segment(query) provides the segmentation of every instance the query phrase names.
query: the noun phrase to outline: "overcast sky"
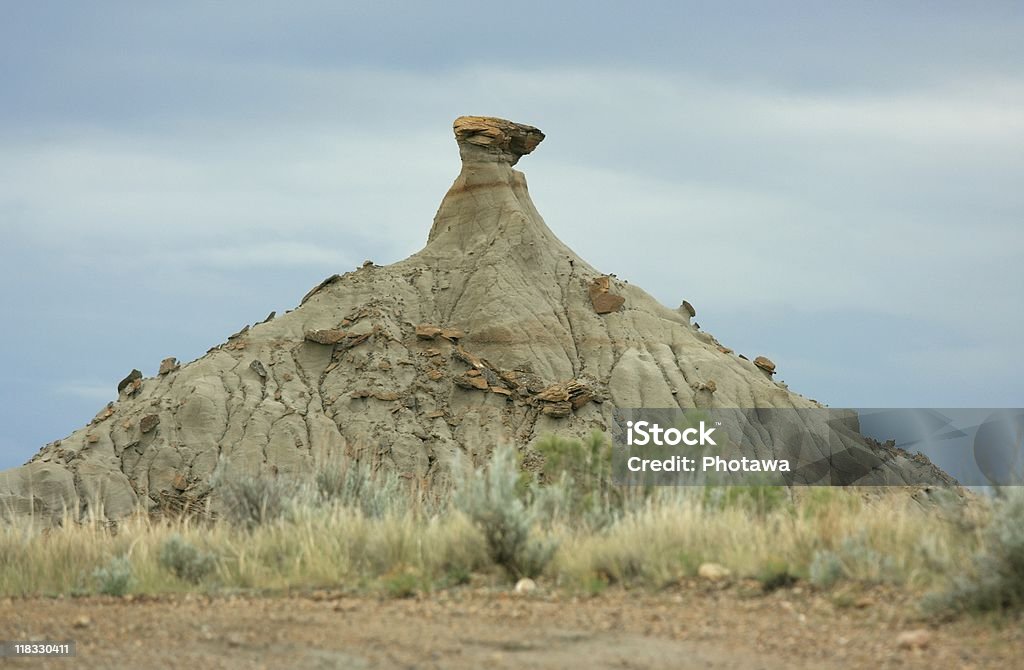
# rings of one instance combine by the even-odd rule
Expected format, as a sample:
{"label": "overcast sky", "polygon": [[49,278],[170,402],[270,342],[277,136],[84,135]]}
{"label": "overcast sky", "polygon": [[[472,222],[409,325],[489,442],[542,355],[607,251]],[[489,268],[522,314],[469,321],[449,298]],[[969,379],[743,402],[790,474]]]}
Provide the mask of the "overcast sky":
{"label": "overcast sky", "polygon": [[770,356],[793,389],[834,406],[967,407],[1024,406],[1024,354],[1021,350],[1024,229],[1024,11],[1019,3],[722,3],[446,2],[160,3],[6,3],[0,13],[0,282],[0,468],[19,465],[44,444],[88,423],[134,366],[151,376],[165,355],[191,361],[244,325],[295,306],[311,285],[369,259],[390,264],[422,248],[437,205],[459,169],[450,123],[461,114],[495,115],[539,126],[549,139],[522,162],[535,202],[553,231],[596,267],[641,286],[670,307],[688,298],[704,328],[741,353]]}

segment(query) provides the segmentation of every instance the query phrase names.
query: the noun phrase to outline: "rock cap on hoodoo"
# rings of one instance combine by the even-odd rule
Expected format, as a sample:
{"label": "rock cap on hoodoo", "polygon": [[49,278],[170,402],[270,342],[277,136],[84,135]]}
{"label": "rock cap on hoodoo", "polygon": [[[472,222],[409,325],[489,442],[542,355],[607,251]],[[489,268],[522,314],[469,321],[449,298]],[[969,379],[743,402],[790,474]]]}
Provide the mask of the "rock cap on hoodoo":
{"label": "rock cap on hoodoo", "polygon": [[454,121],[453,128],[463,161],[476,160],[507,162],[514,166],[522,156],[531,153],[545,137],[544,133],[535,127],[495,117],[471,116],[461,116]]}

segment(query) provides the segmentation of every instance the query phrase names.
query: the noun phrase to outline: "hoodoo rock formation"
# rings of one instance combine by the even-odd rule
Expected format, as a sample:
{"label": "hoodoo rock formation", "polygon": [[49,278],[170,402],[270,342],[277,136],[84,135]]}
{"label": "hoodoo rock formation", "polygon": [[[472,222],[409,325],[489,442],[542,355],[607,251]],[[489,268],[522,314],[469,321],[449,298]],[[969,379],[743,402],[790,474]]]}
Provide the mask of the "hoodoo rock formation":
{"label": "hoodoo rock formation", "polygon": [[[819,406],[771,379],[774,363],[743,359],[689,322],[695,311],[686,301],[682,311],[663,306],[641,289],[593,269],[555,236],[535,209],[523,174],[512,167],[545,138],[537,128],[495,118],[462,116],[453,123],[463,168],[440,205],[424,249],[407,259],[385,267],[368,263],[356,271],[327,278],[307,294],[296,309],[241,330],[197,360],[182,365],[172,358],[153,362],[160,372],[151,378],[134,371],[118,386],[119,397],[82,429],[43,448],[27,465],[0,474],[0,510],[21,514],[87,513],[99,504],[109,518],[160,506],[168,496],[198,500],[210,494],[211,474],[223,456],[232,468],[251,473],[299,474],[330,454],[369,453],[382,466],[427,483],[445,479],[453,453],[462,452],[478,463],[499,443],[512,442],[530,458],[534,442],[549,432],[573,437],[610,429],[613,407],[681,407],[809,408]],[[896,453],[881,454],[885,478],[898,480],[929,466]]]}

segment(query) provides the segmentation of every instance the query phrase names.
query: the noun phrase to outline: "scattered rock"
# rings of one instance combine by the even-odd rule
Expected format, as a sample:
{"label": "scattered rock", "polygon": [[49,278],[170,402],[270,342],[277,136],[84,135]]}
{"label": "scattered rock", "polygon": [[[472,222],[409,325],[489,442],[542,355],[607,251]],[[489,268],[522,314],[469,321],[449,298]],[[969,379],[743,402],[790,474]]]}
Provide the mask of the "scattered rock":
{"label": "scattered rock", "polygon": [[109,418],[113,415],[114,411],[114,403],[110,401],[94,418],[92,423],[98,423]]}
{"label": "scattered rock", "polygon": [[733,353],[733,349],[727,347],[721,346],[719,346],[718,349],[721,353],[727,354],[731,354]]}
{"label": "scattered rock", "polygon": [[309,299],[328,286],[334,283],[342,278],[342,276],[338,274],[333,274],[325,279],[307,293],[301,300],[300,305],[305,303]]}
{"label": "scattered rock", "polygon": [[134,382],[141,381],[142,377],[141,371],[137,369],[133,369],[124,379],[120,381],[117,387],[118,394],[133,386]]}
{"label": "scattered rock", "polygon": [[539,393],[544,390],[546,386],[542,379],[531,371],[516,369],[514,370],[503,370],[498,373],[501,378],[507,385],[520,391],[522,395],[526,395]]}
{"label": "scattered rock", "polygon": [[763,356],[758,356],[753,360],[754,365],[761,369],[769,378],[775,374],[776,367],[774,362]]}
{"label": "scattered rock", "polygon": [[460,360],[474,368],[481,369],[485,367],[484,361],[478,357],[468,352],[462,346],[456,346],[454,350],[455,356]]}
{"label": "scattered rock", "polygon": [[542,414],[558,418],[563,418],[569,416],[572,411],[572,404],[567,401],[562,401],[560,402],[555,402],[545,403],[541,409]]}
{"label": "scattered rock", "polygon": [[172,485],[176,490],[180,492],[185,491],[188,487],[188,483],[186,478],[183,474],[179,473],[174,477]]}
{"label": "scattered rock", "polygon": [[537,400],[548,402],[559,402],[566,401],[570,398],[568,391],[563,384],[555,384],[546,388],[536,395]]}
{"label": "scattered rock", "polygon": [[446,328],[441,330],[440,335],[444,338],[450,341],[454,342],[465,337],[464,333],[461,330],[453,328]]}
{"label": "scattered rock", "polygon": [[708,380],[705,382],[697,383],[692,387],[697,391],[707,391],[710,393],[715,393],[717,389],[717,383],[713,380]]}
{"label": "scattered rock", "polygon": [[83,615],[79,615],[73,622],[73,627],[76,628],[81,629],[90,627],[93,624],[89,616]]}
{"label": "scattered rock", "polygon": [[232,335],[228,336],[228,341],[234,340],[239,338],[250,330],[250,325],[245,325],[244,327]]}
{"label": "scattered rock", "polygon": [[692,304],[685,300],[683,300],[679,308],[680,313],[693,317],[696,315],[695,309]]}
{"label": "scattered rock", "polygon": [[86,442],[89,444],[94,444],[98,443],[99,439],[99,435],[94,433],[90,433],[86,435]]}
{"label": "scattered rock", "polygon": [[442,334],[442,328],[428,324],[420,324],[415,327],[415,334],[420,339],[428,340],[433,339]]}
{"label": "scattered rock", "polygon": [[932,633],[926,629],[915,629],[902,632],[897,636],[897,644],[899,648],[907,650],[920,650],[925,648],[930,644],[932,637]]}
{"label": "scattered rock", "polygon": [[379,332],[378,328],[375,326],[371,331],[360,334],[350,334],[343,339],[340,343],[341,349],[350,349],[368,340]]}
{"label": "scattered rock", "polygon": [[156,414],[151,414],[143,417],[140,422],[140,431],[145,434],[150,432],[160,424],[160,416]]}
{"label": "scattered rock", "polygon": [[253,359],[251,362],[249,367],[260,377],[265,380],[268,375],[267,371],[264,365],[257,359]]}
{"label": "scattered rock", "polygon": [[590,299],[593,307],[597,314],[606,314],[614,312],[624,305],[625,300],[623,297],[610,293],[610,277],[606,275],[594,279],[591,283],[588,290]]}
{"label": "scattered rock", "polygon": [[698,576],[704,579],[714,582],[722,581],[728,579],[731,575],[731,571],[722,565],[715,563],[707,562],[700,565],[698,569]]}
{"label": "scattered rock", "polygon": [[464,374],[454,378],[454,383],[459,386],[467,389],[488,390],[490,386],[486,378],[479,374],[473,375],[469,374],[475,370],[471,370]]}
{"label": "scattered rock", "polygon": [[276,316],[276,311],[271,311],[268,315],[261,323],[267,323],[273,320]]}
{"label": "scattered rock", "polygon": [[523,595],[531,593],[537,590],[537,585],[534,580],[527,578],[521,578],[516,584],[514,588],[515,593]]}
{"label": "scattered rock", "polygon": [[304,337],[308,341],[323,345],[334,345],[345,339],[347,335],[345,331],[338,329],[319,329],[305,332]]}
{"label": "scattered rock", "polygon": [[179,369],[180,365],[175,357],[167,357],[161,361],[158,372],[161,377]]}
{"label": "scattered rock", "polygon": [[534,404],[539,405],[543,414],[556,417],[564,417],[569,415],[573,410],[577,410],[588,402],[595,399],[595,395],[589,385],[582,381],[574,379],[566,382],[562,382],[550,385],[537,392],[533,399]]}

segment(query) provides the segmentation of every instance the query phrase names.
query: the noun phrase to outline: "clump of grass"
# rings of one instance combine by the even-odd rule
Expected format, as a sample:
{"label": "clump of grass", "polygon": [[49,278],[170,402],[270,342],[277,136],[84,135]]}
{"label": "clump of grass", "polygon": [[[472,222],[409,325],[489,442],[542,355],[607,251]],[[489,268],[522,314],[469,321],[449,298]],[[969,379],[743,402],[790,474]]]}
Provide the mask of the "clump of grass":
{"label": "clump of grass", "polygon": [[609,526],[623,513],[627,501],[626,488],[613,484],[612,473],[611,443],[608,438],[600,432],[596,431],[584,440],[567,439],[552,435],[537,442],[536,449],[544,457],[543,478],[547,488],[559,492],[558,507],[554,509],[550,495],[546,501],[551,516],[563,515],[581,521],[592,528],[603,528]]}
{"label": "clump of grass", "polygon": [[357,509],[368,517],[379,518],[393,512],[401,511],[407,501],[407,494],[401,489],[399,478],[392,472],[374,472],[367,464],[339,458],[331,458],[320,464],[314,476],[315,489],[320,500],[327,503]]}
{"label": "clump of grass", "polygon": [[96,590],[103,595],[124,596],[130,591],[134,582],[132,562],[124,556],[113,557],[106,565],[93,570],[92,577],[96,584]]}
{"label": "clump of grass", "polygon": [[557,547],[557,541],[538,537],[535,528],[537,520],[536,508],[524,502],[517,489],[521,473],[512,447],[502,446],[495,451],[486,470],[469,475],[462,472],[456,484],[454,503],[483,533],[491,561],[504,568],[512,578],[538,577],[550,561]]}
{"label": "clump of grass", "polygon": [[214,487],[218,492],[224,517],[230,522],[250,529],[282,519],[291,510],[299,491],[299,484],[284,477],[273,476],[269,477],[243,474],[229,474],[224,468],[214,475]]}
{"label": "clump of grass", "polygon": [[781,509],[788,503],[787,489],[783,486],[760,484],[736,485],[731,486],[709,485],[703,487],[706,506],[712,508],[743,507],[760,517]]}
{"label": "clump of grass", "polygon": [[385,593],[391,597],[396,599],[411,598],[416,596],[420,590],[422,583],[422,578],[415,569],[409,568],[399,568],[383,576],[381,581]]}
{"label": "clump of grass", "polygon": [[216,556],[209,552],[202,551],[188,542],[180,534],[174,534],[164,540],[160,546],[158,561],[161,567],[167,570],[183,581],[193,584],[199,584],[216,569]]}

